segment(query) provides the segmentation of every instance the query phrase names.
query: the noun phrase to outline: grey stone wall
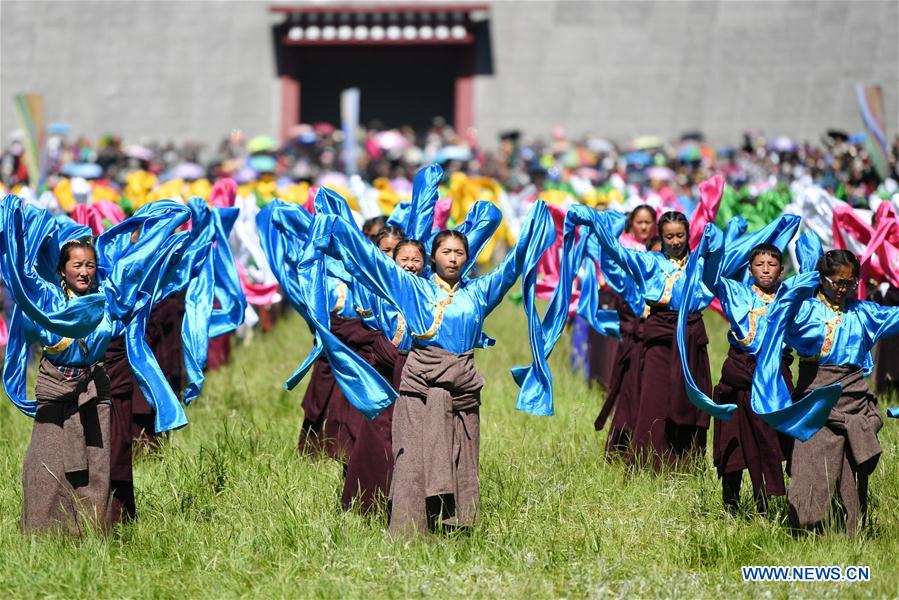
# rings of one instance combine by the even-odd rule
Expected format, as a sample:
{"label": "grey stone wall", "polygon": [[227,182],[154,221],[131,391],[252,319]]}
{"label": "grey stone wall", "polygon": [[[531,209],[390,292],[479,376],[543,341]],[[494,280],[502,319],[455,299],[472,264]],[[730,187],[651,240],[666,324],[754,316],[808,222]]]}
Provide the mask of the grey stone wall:
{"label": "grey stone wall", "polygon": [[71,123],[75,132],[95,137],[105,132],[120,133],[130,142],[145,136],[161,140],[198,140],[216,145],[231,128],[242,128],[250,135],[277,132],[280,99],[275,72],[268,4],[257,2],[184,2],[162,1],[126,2],[53,2],[4,0],[0,5],[0,91],[0,121],[4,145],[10,132],[18,127],[11,97],[18,92],[43,92],[46,119]]}
{"label": "grey stone wall", "polygon": [[740,130],[760,126],[769,134],[816,140],[831,125],[858,132],[862,129],[853,89],[856,80],[884,86],[888,132],[896,133],[899,119],[899,2],[786,2],[722,1],[664,2],[588,2],[564,1],[529,3],[493,2],[491,20],[495,76],[477,79],[476,119],[483,138],[490,139],[503,129],[518,127],[532,133],[544,133],[555,123],[573,132],[590,131],[618,139],[647,134],[669,137],[697,127],[717,142],[737,141]]}
{"label": "grey stone wall", "polygon": [[[491,145],[500,130],[518,128],[540,136],[557,123],[574,133],[589,131],[619,139],[647,133],[671,137],[687,129],[700,128],[715,142],[733,142],[747,126],[803,139],[815,139],[829,126],[861,131],[852,85],[858,80],[884,85],[889,132],[894,133],[899,123],[899,2],[763,2],[739,1],[675,2],[492,2],[490,23],[494,74],[476,78],[475,118],[483,140]],[[48,120],[70,122],[77,132],[94,137],[104,132],[117,132],[134,141],[142,137],[201,140],[213,145],[235,126],[250,134],[278,134],[280,103],[270,29],[274,19],[265,2],[53,2],[4,0],[0,5],[0,130],[3,144],[16,125],[10,97],[17,92],[43,92]]]}

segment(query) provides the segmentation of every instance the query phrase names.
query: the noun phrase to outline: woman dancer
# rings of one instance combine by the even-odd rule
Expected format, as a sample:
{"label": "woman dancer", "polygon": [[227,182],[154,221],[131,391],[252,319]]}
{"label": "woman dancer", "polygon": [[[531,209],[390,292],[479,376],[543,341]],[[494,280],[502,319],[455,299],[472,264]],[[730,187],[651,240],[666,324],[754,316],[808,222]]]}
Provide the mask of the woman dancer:
{"label": "woman dancer", "polygon": [[[61,529],[80,535],[85,524],[103,528],[112,524],[114,516],[110,511],[110,381],[102,361],[110,340],[146,318],[140,311],[149,309],[149,303],[138,309],[130,298],[158,298],[156,291],[173,282],[168,279],[188,242],[188,233],[171,235],[189,216],[187,209],[174,203],[162,203],[105,233],[100,240],[104,245],[103,261],[113,269],[101,293],[97,293],[98,251],[88,239],[70,240],[59,250],[58,287],[41,277],[30,260],[37,253],[29,247],[20,199],[8,195],[3,202],[3,273],[16,302],[17,337],[39,340],[43,349],[34,404],[18,399],[17,381],[25,379],[24,356],[18,352],[7,356],[3,376],[9,396],[36,420],[23,466],[23,530]],[[131,359],[133,368],[157,410],[157,426],[161,430],[184,426],[186,419],[176,397],[161,379],[152,379],[159,369],[151,357],[139,356],[144,331],[139,327],[131,332],[140,340]],[[59,325],[51,315],[67,315]]]}
{"label": "woman dancer", "polygon": [[612,233],[614,213],[597,213],[599,225],[594,228],[603,252],[620,265],[633,280],[648,306],[645,320],[642,325],[642,342],[638,362],[640,366],[639,400],[634,421],[631,459],[639,463],[647,463],[659,471],[663,466],[685,467],[704,452],[709,416],[695,407],[687,398],[675,337],[678,306],[688,300],[694,309],[688,320],[688,360],[692,372],[698,375],[699,387],[709,394],[712,390],[709,360],[707,350],[708,339],[700,310],[712,300],[711,292],[702,285],[696,298],[683,299],[683,276],[689,252],[688,239],[689,225],[685,216],[678,212],[666,212],[659,220],[659,230],[662,240],[662,253],[642,252],[625,248]]}
{"label": "woman dancer", "polygon": [[[860,265],[856,256],[848,250],[833,250],[823,254],[817,262],[818,284],[813,297],[803,298],[797,295],[790,305],[780,307],[785,311],[783,330],[770,325],[765,336],[774,336],[772,347],[779,347],[779,336],[800,355],[800,368],[793,401],[822,388],[839,383],[841,394],[822,428],[805,441],[795,440],[791,459],[791,481],[787,492],[791,524],[797,528],[820,529],[832,505],[834,493],[839,490],[847,533],[852,536],[866,520],[869,476],[876,466],[882,450],[876,435],[883,424],[874,395],[870,391],[864,378],[871,370],[870,351],[877,341],[899,333],[899,308],[882,306],[852,298],[858,283]],[[771,377],[760,354],[756,379]]]}
{"label": "woman dancer", "polygon": [[[349,509],[355,499],[362,511],[369,511],[377,502],[379,497],[387,497],[394,462],[391,439],[393,410],[393,403],[373,419],[362,418],[351,454],[347,457],[342,502],[345,509]],[[399,390],[402,371],[412,342],[402,316],[393,306],[360,286],[355,297],[358,303],[366,305],[370,308],[356,307],[366,326],[379,333],[370,345],[373,366],[391,383],[395,390]],[[402,240],[393,248],[392,256],[397,265],[415,276],[419,276],[424,267],[424,246],[418,240]]]}
{"label": "woman dancer", "polygon": [[[642,336],[643,313],[636,314],[627,299],[639,294],[628,277],[617,277],[612,271],[618,265],[609,265],[605,274],[606,284],[600,290],[600,303],[603,308],[610,308],[617,311],[620,323],[620,340],[600,335],[591,329],[591,372],[594,361],[594,343],[601,344],[608,348],[615,348],[614,358],[606,385],[606,399],[594,424],[596,431],[602,431],[609,416],[613,414],[606,447],[606,459],[617,457],[628,459],[630,455],[630,444],[633,433],[640,394],[640,377],[639,360]],[[639,251],[646,250],[645,244],[652,238],[656,229],[656,213],[649,205],[640,205],[629,214],[625,231],[619,239],[624,247]]]}
{"label": "woman dancer", "polygon": [[392,438],[395,461],[391,490],[390,532],[397,533],[425,532],[436,526],[471,526],[475,522],[479,504],[478,464],[480,391],[484,381],[474,366],[473,350],[480,338],[484,318],[495,308],[522,272],[535,269],[537,261],[553,240],[553,225],[545,204],[537,202],[523,227],[518,242],[498,268],[489,274],[471,281],[462,281],[463,268],[469,259],[468,239],[457,231],[443,231],[434,238],[430,262],[435,273],[429,281],[410,274],[371,247],[356,228],[340,218],[317,214],[309,242],[341,260],[356,280],[400,308],[414,342],[404,369],[394,413]]}

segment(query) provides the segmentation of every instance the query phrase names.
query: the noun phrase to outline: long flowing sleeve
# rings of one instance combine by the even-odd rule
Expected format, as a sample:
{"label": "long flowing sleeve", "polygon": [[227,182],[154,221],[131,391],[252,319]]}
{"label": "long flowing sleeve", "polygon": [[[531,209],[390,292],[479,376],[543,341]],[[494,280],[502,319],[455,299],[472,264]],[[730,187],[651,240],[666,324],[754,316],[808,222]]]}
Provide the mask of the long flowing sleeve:
{"label": "long flowing sleeve", "polygon": [[582,205],[572,205],[564,220],[562,254],[559,280],[538,331],[533,332],[534,346],[541,348],[541,352],[534,352],[534,362],[528,367],[513,367],[512,376],[521,389],[518,401],[519,406],[534,407],[553,406],[552,377],[547,361],[564,328],[567,319],[574,278],[578,268],[584,258],[586,247],[586,236],[577,237],[577,227],[592,220],[591,215],[592,209]]}
{"label": "long flowing sleeve", "polygon": [[423,279],[407,272],[399,267],[365,238],[355,225],[333,215],[315,214],[303,260],[304,264],[319,249],[340,261],[354,279],[398,308],[405,318],[412,331],[424,331],[430,328],[432,317],[424,299],[427,285]]}
{"label": "long flowing sleeve", "polygon": [[817,388],[798,401],[794,402],[781,374],[782,348],[787,327],[794,319],[803,301],[812,295],[818,286],[819,275],[815,270],[789,279],[782,284],[768,312],[767,323],[757,354],[756,369],[753,378],[751,397],[751,408],[770,425],[779,431],[802,441],[807,440],[823,426],[841,394],[840,384]]}
{"label": "long flowing sleeve", "polygon": [[[169,205],[154,203],[142,208],[133,216],[103,233],[97,247],[104,269],[112,275],[107,282],[112,290],[120,290],[128,297],[135,299],[133,306],[116,316],[124,330],[126,351],[130,366],[141,390],[154,411],[154,427],[159,432],[177,429],[187,424],[187,419],[180,402],[167,380],[146,341],[146,331],[153,305],[185,282],[177,280],[190,274],[190,268],[181,269],[181,263],[190,262],[194,258],[189,251],[191,236],[186,232],[175,232],[186,221],[189,213],[185,207],[175,203]],[[131,273],[140,271],[139,277]]]}
{"label": "long flowing sleeve", "polygon": [[748,278],[747,268],[749,264],[749,257],[753,248],[763,243],[771,244],[784,251],[797,232],[802,220],[796,215],[786,214],[780,216],[762,229],[736,238],[730,233],[724,247],[724,256],[722,260],[721,271],[721,276],[746,280],[738,275],[743,274]]}
{"label": "long flowing sleeve", "polygon": [[622,246],[614,232],[621,229],[625,220],[625,216],[614,211],[605,211],[596,213],[593,231],[602,249],[603,257],[618,265],[634,283],[643,296],[647,287],[647,281],[658,275],[658,264],[645,252],[628,249]]}
{"label": "long flowing sleeve", "polygon": [[693,310],[690,300],[699,296],[705,257],[718,252],[723,242],[723,237],[720,230],[709,222],[696,251],[690,254],[687,264],[683,292],[685,300],[678,309],[677,330],[676,339],[681,361],[681,367],[683,372],[688,399],[698,408],[718,419],[729,420],[736,409],[736,404],[717,404],[698,388],[690,371],[686,346],[688,316]]}
{"label": "long flowing sleeve", "polygon": [[817,262],[823,254],[823,248],[820,238],[812,231],[806,231],[800,237],[795,247],[796,254],[798,261],[797,269],[799,273],[807,273],[815,270]]}
{"label": "long flowing sleeve", "polygon": [[[503,216],[501,210],[493,203],[486,201],[479,201],[474,204],[466,216],[465,220],[456,230],[466,236],[469,246],[469,258],[462,271],[461,278],[465,277],[475,265],[477,258],[491,240],[502,221]],[[432,236],[426,248],[427,253],[430,254],[433,240]]]}
{"label": "long flowing sleeve", "polygon": [[7,395],[17,408],[27,415],[33,417],[36,411],[36,401],[27,397],[26,387],[28,356],[28,342],[23,321],[24,317],[19,307],[15,305],[8,321],[8,338],[4,354],[3,377],[3,384]]}
{"label": "long flowing sleeve", "polygon": [[432,164],[418,171],[413,180],[412,200],[407,221],[402,225],[407,238],[420,240],[424,242],[429,240],[434,227],[434,217],[435,209],[438,199],[438,188],[444,177],[444,170],[437,164]]}
{"label": "long flowing sleeve", "polygon": [[[485,308],[485,315],[490,313],[499,303],[520,276],[528,271],[532,261],[539,261],[539,259],[555,239],[555,231],[546,203],[539,201],[533,205],[524,222],[517,242],[498,266],[491,272],[472,281],[472,291]],[[536,285],[536,272],[533,272],[533,284]]]}
{"label": "long flowing sleeve", "polygon": [[331,309],[326,287],[327,270],[324,257],[320,252],[316,260],[305,260],[298,270],[301,287],[305,294],[306,317],[327,356],[336,380],[348,401],[368,418],[373,419],[382,411],[396,400],[397,394],[390,384],[371,366],[330,331],[330,315]]}
{"label": "long flowing sleeve", "polygon": [[522,389],[515,408],[537,415],[554,415],[551,375],[545,357],[547,351],[544,330],[535,306],[537,265],[544,252],[554,243],[555,229],[546,204],[539,200],[533,205],[524,222],[517,242],[501,264],[492,272],[470,283],[472,297],[484,308],[483,315],[489,314],[499,303],[521,274],[523,281],[523,306],[528,320],[529,338],[532,353],[533,365],[527,375],[520,373]]}
{"label": "long flowing sleeve", "polygon": [[[66,299],[60,288],[46,280],[35,271],[31,257],[37,257],[37,244],[54,247],[57,257],[59,252],[55,236],[46,236],[44,230],[38,233],[26,232],[21,204],[17,197],[9,195],[4,200],[2,206],[3,222],[2,239],[2,274],[13,299],[22,312],[38,326],[63,337],[82,338],[93,332],[103,318],[106,300],[102,294],[89,294],[78,298]],[[27,249],[29,237],[31,238],[32,252]],[[33,239],[38,234],[41,239]]]}

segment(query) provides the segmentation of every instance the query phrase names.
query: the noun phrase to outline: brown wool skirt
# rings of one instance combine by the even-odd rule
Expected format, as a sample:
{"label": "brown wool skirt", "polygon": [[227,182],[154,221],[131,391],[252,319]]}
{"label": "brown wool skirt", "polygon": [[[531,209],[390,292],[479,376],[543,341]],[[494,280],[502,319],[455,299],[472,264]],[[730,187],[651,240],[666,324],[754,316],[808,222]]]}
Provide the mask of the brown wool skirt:
{"label": "brown wool skirt", "polygon": [[478,459],[479,455],[479,403],[483,379],[474,366],[473,352],[458,355],[433,347],[413,348],[407,359],[393,416],[393,448],[395,461],[390,493],[391,507],[389,531],[398,535],[424,533],[437,526],[466,527],[475,524],[479,507]]}
{"label": "brown wool skirt", "polygon": [[[730,420],[715,420],[713,452],[714,463],[720,476],[748,470],[755,495],[782,496],[786,493],[782,465],[790,445],[789,440],[765,422],[751,407],[751,396],[752,380],[756,364],[756,358],[731,346],[722,368],[721,379],[715,389],[714,398],[718,404],[736,404],[737,408]],[[786,353],[782,362],[781,372],[789,389],[793,388],[790,367],[793,358]]]}
{"label": "brown wool skirt", "polygon": [[110,379],[101,363],[92,367],[80,377],[68,381],[47,359],[42,358],[36,386],[37,409],[31,438],[23,464],[23,508],[22,525],[24,532],[57,530],[78,535],[82,534],[85,526],[103,528],[110,526]]}
{"label": "brown wool skirt", "polygon": [[[682,368],[676,342],[677,313],[673,311],[659,311],[650,315],[643,323],[640,359],[640,392],[632,443],[634,462],[647,464],[658,470],[664,467],[687,467],[695,460],[702,458],[706,445],[706,435],[710,420],[709,415],[695,407],[687,398]],[[689,315],[687,333],[688,364],[698,387],[708,395],[712,394],[711,376],[707,348],[708,340],[701,312]]]}
{"label": "brown wool skirt", "polygon": [[820,527],[832,505],[835,492],[839,491],[846,520],[846,530],[849,535],[854,535],[860,523],[864,525],[867,513],[868,479],[876,466],[882,450],[876,435],[883,425],[875,400],[867,386],[862,369],[854,366],[822,365],[803,361],[800,365],[799,378],[793,398],[800,398],[813,389],[837,383],[842,385],[842,395],[832,410],[824,427],[805,442],[795,441],[792,455],[791,478],[788,494],[791,524],[798,528],[816,529]]}

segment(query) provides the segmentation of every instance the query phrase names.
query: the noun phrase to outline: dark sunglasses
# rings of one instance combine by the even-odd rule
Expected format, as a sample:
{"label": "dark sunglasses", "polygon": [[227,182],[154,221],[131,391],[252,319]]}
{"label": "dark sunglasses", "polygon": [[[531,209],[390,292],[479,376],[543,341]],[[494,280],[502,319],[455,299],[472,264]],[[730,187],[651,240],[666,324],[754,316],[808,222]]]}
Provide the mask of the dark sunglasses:
{"label": "dark sunglasses", "polygon": [[831,280],[828,276],[822,276],[834,289],[838,290],[849,291],[858,288],[858,280],[854,279],[850,280],[836,281]]}

